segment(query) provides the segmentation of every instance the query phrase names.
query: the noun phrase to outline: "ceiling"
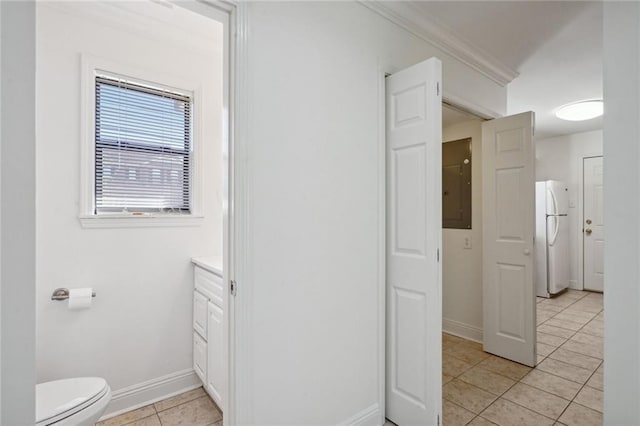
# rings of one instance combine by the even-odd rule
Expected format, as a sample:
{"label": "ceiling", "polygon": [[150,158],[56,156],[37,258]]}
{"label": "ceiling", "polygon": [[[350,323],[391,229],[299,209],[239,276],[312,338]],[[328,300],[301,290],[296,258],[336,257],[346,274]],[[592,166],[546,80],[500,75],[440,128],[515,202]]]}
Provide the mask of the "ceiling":
{"label": "ceiling", "polygon": [[536,137],[543,138],[598,129],[602,127],[602,118],[579,122],[570,122],[557,119],[553,113],[560,106],[581,100],[602,98],[602,2],[565,1],[413,1],[412,7],[468,44],[486,52],[506,67],[516,71],[520,74],[508,85],[508,115],[531,110],[536,113]]}

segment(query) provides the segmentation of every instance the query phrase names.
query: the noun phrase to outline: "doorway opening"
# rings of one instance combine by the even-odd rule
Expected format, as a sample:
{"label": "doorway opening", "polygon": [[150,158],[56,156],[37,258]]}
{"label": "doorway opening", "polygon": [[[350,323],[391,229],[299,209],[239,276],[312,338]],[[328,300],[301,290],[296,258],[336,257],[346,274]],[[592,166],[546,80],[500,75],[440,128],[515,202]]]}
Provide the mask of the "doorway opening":
{"label": "doorway opening", "polygon": [[[602,294],[584,292],[576,281],[575,252],[549,264],[549,248],[567,236],[565,218],[572,219],[569,236],[572,244],[578,240],[575,206],[583,200],[577,190],[578,151],[579,137],[541,139],[537,150],[533,138],[534,114],[528,113],[488,120],[463,108],[442,111],[442,100],[422,88],[434,85],[438,94],[439,75],[433,73],[429,60],[387,77],[387,199],[386,415],[390,421],[400,425],[412,423],[407,418],[431,422],[431,414],[438,423],[443,415],[470,422],[479,417],[500,424],[514,424],[511,414],[537,422],[554,421],[592,414],[597,418],[602,413],[602,333],[603,327]],[[536,239],[536,181],[543,182],[545,190],[537,200],[544,203],[542,231],[549,241],[544,241],[544,256],[536,256],[534,241],[542,247],[543,239]],[[537,294],[535,281],[557,279],[558,262],[571,269],[549,294]],[[424,137],[414,137],[416,131],[454,147],[454,153],[442,158],[442,147],[424,145]],[[550,182],[568,194],[547,201],[546,190]],[[432,341],[430,331],[440,320],[442,336],[438,343]],[[417,276],[411,265],[426,275],[410,289],[406,284]],[[442,306],[429,306],[429,291],[442,298]],[[446,123],[443,134],[432,128],[434,116]],[[442,378],[443,387],[436,390],[422,380]],[[434,226],[433,206],[441,210],[437,232],[429,231]],[[475,314],[476,325],[455,314]],[[536,263],[545,262],[546,274],[536,274]],[[431,368],[442,365],[441,376],[433,378]],[[438,166],[440,176],[433,176],[427,167]],[[432,209],[421,210],[424,200],[430,200]],[[446,251],[451,247],[459,251],[457,259]],[[442,190],[437,199],[430,198],[435,189]],[[452,243],[437,244],[439,235]],[[439,395],[437,406],[431,405],[433,396]],[[420,105],[431,105],[431,111],[419,109]],[[443,222],[457,229],[442,229]],[[450,117],[460,117],[460,123],[451,122]],[[441,318],[432,317],[442,307]],[[554,211],[545,210],[553,201]],[[552,407],[539,403],[551,400]],[[438,248],[434,259],[429,254]]]}
{"label": "doorway opening", "polygon": [[[234,147],[234,63],[236,5],[225,2],[196,2],[148,1],[124,4],[54,2],[37,4],[37,104],[40,109],[36,122],[38,134],[47,136],[36,140],[38,203],[55,209],[37,209],[36,256],[38,306],[37,311],[37,382],[87,375],[104,377],[114,393],[102,418],[116,416],[174,395],[203,387],[206,392],[223,388],[221,399],[200,394],[211,424],[223,410],[225,425],[233,421],[233,320],[234,302],[227,291],[233,266],[231,237],[233,221]],[[214,329],[205,303],[204,328],[197,330],[194,318],[194,257],[212,259],[212,267],[225,273],[212,300],[222,326]],[[90,311],[83,313],[67,311],[66,304],[50,301],[52,288],[65,283],[71,287],[92,286],[96,295]],[[93,178],[100,172],[105,180],[119,178],[106,194],[120,202],[122,193],[112,190],[134,188],[125,194],[135,201],[101,215],[96,206]],[[100,84],[102,121],[93,120],[96,110],[96,82]],[[129,351],[106,358],[100,356],[111,347],[129,347]],[[154,410],[147,422],[158,423],[162,410]],[[64,323],[69,332],[63,335],[51,331]],[[93,173],[94,160],[100,156],[102,168]],[[96,147],[95,155],[83,155],[87,146]],[[97,147],[98,135],[103,138],[105,147]],[[103,131],[84,132],[93,126]],[[87,336],[81,343],[72,336]],[[112,77],[106,87],[104,75]],[[178,198],[181,205],[168,204]],[[135,97],[130,93],[135,81]],[[105,361],[87,364],[86,360]],[[123,147],[120,154],[111,151]],[[126,293],[126,301],[117,297]]]}
{"label": "doorway opening", "polygon": [[[540,422],[556,420],[570,424],[579,414],[601,419],[603,388],[603,340],[604,320],[602,287],[588,288],[586,276],[582,288],[577,265],[584,244],[584,270],[586,275],[589,267],[596,281],[602,277],[601,258],[587,261],[587,256],[598,256],[603,233],[592,240],[587,239],[596,232],[588,232],[589,225],[602,224],[600,201],[602,197],[602,157],[583,157],[575,152],[580,136],[539,140],[536,158],[536,210],[542,209],[542,217],[536,216],[535,283],[538,288],[552,283],[550,292],[537,290],[535,317],[536,329],[535,342],[536,358],[534,368],[488,353],[483,345],[483,307],[482,274],[483,262],[482,219],[475,219],[486,212],[473,209],[482,205],[480,190],[472,191],[472,228],[448,228],[447,216],[456,212],[454,206],[466,204],[448,202],[452,211],[447,212],[446,198],[454,193],[447,187],[447,180],[459,186],[458,177],[466,184],[464,172],[452,177],[451,161],[443,155],[443,377],[443,421],[456,419],[463,423],[487,420],[499,424],[515,424],[517,418]],[[443,104],[443,144],[471,138],[471,188],[482,188],[482,149],[489,149],[482,139],[481,118],[461,116],[458,121],[446,120],[456,115]],[[461,171],[466,166],[463,159],[458,164]],[[590,243],[592,254],[586,253]]]}

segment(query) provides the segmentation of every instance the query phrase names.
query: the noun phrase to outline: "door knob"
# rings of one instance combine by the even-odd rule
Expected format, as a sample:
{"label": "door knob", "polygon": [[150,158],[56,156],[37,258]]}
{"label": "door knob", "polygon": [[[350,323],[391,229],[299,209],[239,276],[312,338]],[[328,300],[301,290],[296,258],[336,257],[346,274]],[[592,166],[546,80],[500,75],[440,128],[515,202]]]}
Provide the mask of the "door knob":
{"label": "door knob", "polygon": [[585,232],[587,235],[591,235],[592,233],[592,229],[588,228],[586,230],[585,228]]}
{"label": "door knob", "polygon": [[524,249],[523,251],[524,255],[528,255],[527,256],[531,254],[529,253],[531,253],[529,249]]}
{"label": "door knob", "polygon": [[592,220],[591,219],[587,219],[586,222],[588,225],[592,224]]}

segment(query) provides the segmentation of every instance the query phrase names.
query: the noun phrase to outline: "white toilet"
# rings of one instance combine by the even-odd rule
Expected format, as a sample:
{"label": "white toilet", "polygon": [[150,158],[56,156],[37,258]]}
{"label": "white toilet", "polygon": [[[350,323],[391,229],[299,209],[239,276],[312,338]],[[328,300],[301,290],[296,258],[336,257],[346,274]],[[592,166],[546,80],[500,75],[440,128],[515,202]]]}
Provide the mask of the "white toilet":
{"label": "white toilet", "polygon": [[111,399],[111,389],[104,379],[96,377],[81,377],[47,382],[36,385],[36,426],[57,425],[92,426],[102,415]]}

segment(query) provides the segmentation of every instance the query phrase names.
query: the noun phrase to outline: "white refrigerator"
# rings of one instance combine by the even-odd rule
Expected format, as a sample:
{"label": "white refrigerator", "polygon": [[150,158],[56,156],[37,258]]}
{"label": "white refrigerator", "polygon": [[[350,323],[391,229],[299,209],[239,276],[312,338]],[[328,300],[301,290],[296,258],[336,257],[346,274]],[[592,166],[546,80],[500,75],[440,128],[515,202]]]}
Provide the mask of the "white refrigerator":
{"label": "white refrigerator", "polygon": [[566,183],[550,180],[536,183],[536,227],[535,242],[536,266],[535,270],[536,292],[539,297],[551,297],[568,287],[570,272],[569,243],[568,205],[568,191]]}

